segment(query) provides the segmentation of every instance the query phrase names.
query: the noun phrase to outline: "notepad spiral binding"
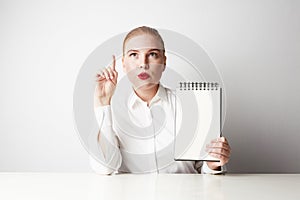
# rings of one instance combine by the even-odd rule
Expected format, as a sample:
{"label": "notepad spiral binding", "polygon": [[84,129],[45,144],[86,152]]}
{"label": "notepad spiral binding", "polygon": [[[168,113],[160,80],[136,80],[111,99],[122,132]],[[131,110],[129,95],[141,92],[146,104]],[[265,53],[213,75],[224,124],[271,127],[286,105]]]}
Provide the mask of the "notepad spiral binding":
{"label": "notepad spiral binding", "polygon": [[214,82],[216,83],[210,82],[179,82],[179,89],[182,90],[219,90],[220,87],[218,83]]}

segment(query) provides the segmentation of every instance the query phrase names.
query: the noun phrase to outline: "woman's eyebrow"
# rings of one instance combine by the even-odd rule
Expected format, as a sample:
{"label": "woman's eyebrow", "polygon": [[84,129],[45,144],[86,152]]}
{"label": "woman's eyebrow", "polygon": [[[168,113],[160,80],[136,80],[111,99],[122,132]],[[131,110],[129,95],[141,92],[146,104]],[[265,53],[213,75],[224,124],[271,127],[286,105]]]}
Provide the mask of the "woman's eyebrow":
{"label": "woman's eyebrow", "polygon": [[[163,49],[158,49],[155,48],[147,50],[147,52],[156,51],[161,52],[162,50]],[[137,49],[131,49],[129,50],[128,50],[126,54],[128,54],[130,52],[141,52]]]}
{"label": "woman's eyebrow", "polygon": [[133,49],[131,49],[127,51],[127,54],[132,51],[134,52],[138,52],[140,51]]}
{"label": "woman's eyebrow", "polygon": [[159,51],[160,53],[161,49],[151,49],[147,51]]}

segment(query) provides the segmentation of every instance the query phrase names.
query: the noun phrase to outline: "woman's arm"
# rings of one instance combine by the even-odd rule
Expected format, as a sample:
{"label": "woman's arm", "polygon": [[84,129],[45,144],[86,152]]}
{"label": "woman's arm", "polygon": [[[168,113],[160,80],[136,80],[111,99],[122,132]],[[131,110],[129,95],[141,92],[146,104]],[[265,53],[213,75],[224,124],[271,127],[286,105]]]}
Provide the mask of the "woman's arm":
{"label": "woman's arm", "polygon": [[96,155],[93,155],[97,158],[90,157],[91,166],[94,171],[99,174],[105,174],[109,175],[117,171],[122,163],[122,157],[119,148],[119,141],[116,133],[113,128],[112,123],[113,121],[111,115],[111,106],[105,106],[103,107],[99,107],[95,109],[97,121],[99,125],[99,130],[96,134],[91,136],[89,140],[90,140],[90,146],[92,147],[93,151]]}
{"label": "woman's arm", "polygon": [[[96,136],[92,136],[91,140],[91,144],[98,145],[96,146],[100,148],[93,148],[98,152],[96,156],[97,160],[92,157],[91,160],[92,167],[97,173],[106,174],[110,174],[117,170],[120,167],[122,159],[121,157],[117,135],[113,129],[113,121],[111,113],[111,108],[110,103],[116,87],[118,74],[115,68],[116,63],[115,56],[113,56],[113,60],[111,66],[104,69],[96,75],[96,80],[97,84],[95,89],[94,98],[94,107],[98,124],[99,124],[99,131]],[[94,162],[98,160],[98,163]],[[94,143],[96,139],[96,144]]]}

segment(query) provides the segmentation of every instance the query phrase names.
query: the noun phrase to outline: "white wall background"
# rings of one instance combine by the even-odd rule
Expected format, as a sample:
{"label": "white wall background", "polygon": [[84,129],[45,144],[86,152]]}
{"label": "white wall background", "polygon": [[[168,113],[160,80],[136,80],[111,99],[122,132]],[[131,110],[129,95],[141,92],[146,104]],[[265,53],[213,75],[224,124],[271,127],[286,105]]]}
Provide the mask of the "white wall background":
{"label": "white wall background", "polygon": [[184,34],[203,46],[220,70],[227,90],[227,113],[224,133],[230,141],[233,151],[231,161],[228,166],[229,172],[300,172],[299,117],[300,109],[300,55],[300,0],[253,0],[161,1],[157,0],[147,1],[136,0],[132,1],[111,0],[107,1],[81,1],[77,0],[61,1],[41,1],[1,0],[0,6],[0,171],[33,171],[78,172],[90,171],[87,153],[81,145],[73,124],[72,103],[73,88],[77,74],[83,62],[92,51],[104,41],[115,35],[141,25],[147,25],[159,28],[168,29]]}

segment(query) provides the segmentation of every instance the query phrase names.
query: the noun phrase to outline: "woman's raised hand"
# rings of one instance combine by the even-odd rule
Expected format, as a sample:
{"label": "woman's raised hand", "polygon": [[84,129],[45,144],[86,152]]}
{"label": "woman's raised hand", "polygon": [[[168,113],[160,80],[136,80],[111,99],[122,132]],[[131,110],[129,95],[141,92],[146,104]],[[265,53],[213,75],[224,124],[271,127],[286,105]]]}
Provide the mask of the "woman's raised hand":
{"label": "woman's raised hand", "polygon": [[94,99],[95,107],[100,106],[110,105],[110,102],[115,90],[117,83],[118,73],[115,68],[116,62],[115,56],[113,54],[113,59],[112,64],[108,67],[103,69],[101,72],[97,73],[96,78],[96,82],[97,82],[95,90],[95,94]]}

